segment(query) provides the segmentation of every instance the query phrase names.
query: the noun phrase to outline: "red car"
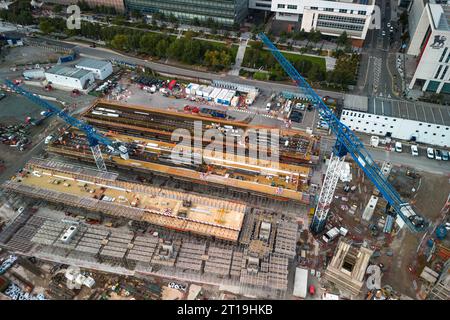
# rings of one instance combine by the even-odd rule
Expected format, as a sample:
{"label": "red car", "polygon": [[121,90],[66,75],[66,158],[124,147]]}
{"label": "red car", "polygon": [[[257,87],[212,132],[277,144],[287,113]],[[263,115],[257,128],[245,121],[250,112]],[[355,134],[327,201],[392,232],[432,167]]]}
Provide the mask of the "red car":
{"label": "red car", "polygon": [[309,292],[312,297],[315,293],[315,289],[314,285],[310,285],[309,288]]}

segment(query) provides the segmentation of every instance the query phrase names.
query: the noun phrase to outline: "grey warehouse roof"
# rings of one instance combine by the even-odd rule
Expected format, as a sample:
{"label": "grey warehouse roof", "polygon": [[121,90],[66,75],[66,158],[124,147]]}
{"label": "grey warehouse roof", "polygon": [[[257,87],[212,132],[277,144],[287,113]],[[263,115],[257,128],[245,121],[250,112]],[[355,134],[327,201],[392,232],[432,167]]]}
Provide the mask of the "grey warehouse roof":
{"label": "grey warehouse roof", "polygon": [[90,71],[61,65],[57,65],[53,67],[46,71],[46,73],[57,75],[74,78],[80,79],[86,75],[90,73]]}
{"label": "grey warehouse roof", "polygon": [[450,126],[450,108],[447,106],[434,104],[423,102],[414,102],[402,100],[398,100],[379,98],[369,98],[368,113],[383,116],[387,116],[412,120],[434,124]]}
{"label": "grey warehouse roof", "polygon": [[105,66],[111,62],[101,60],[91,59],[86,58],[81,60],[76,64],[76,67],[96,69],[101,69]]}

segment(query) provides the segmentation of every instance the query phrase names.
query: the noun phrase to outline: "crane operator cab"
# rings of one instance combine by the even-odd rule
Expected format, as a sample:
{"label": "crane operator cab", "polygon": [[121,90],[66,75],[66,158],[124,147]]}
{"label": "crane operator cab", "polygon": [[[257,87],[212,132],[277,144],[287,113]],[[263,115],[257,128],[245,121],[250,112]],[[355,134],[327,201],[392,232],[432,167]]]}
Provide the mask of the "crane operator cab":
{"label": "crane operator cab", "polygon": [[129,158],[129,156],[128,151],[126,146],[122,145],[121,144],[118,148],[118,149],[120,152],[120,157],[125,160],[128,160]]}
{"label": "crane operator cab", "polygon": [[113,155],[120,155],[121,158],[125,160],[127,160],[129,159],[128,148],[124,145],[118,142],[117,142],[112,145],[108,145],[107,148],[110,154]]}

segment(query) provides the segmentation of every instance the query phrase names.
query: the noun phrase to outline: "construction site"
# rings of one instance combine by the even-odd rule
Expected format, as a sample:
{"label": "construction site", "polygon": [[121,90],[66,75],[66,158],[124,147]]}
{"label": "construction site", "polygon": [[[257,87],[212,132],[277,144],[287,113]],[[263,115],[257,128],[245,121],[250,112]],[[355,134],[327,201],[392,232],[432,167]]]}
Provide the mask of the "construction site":
{"label": "construction site", "polygon": [[[296,131],[281,130],[279,134],[279,155],[274,161],[270,160],[270,137],[260,135],[260,130],[271,129],[252,126],[243,121],[238,122],[204,115],[197,115],[108,102],[98,101],[82,115],[84,120],[98,129],[113,140],[124,142],[129,146],[129,159],[125,160],[118,155],[109,155],[105,160],[106,165],[115,169],[124,169],[147,174],[169,176],[174,179],[217,188],[220,193],[233,191],[264,196],[282,201],[293,200],[306,204],[310,202],[309,183],[312,172],[311,167],[319,161],[319,138]],[[49,152],[89,162],[93,161],[85,135],[81,132],[73,129],[63,130],[47,148]],[[179,136],[183,139],[189,139],[188,144],[182,145],[189,150],[189,156],[193,159],[182,159],[174,163],[173,152],[177,144],[172,140],[172,134],[178,130],[183,130]],[[206,134],[210,129],[223,137],[222,141],[213,141]],[[204,149],[212,142],[216,143],[214,150],[206,155]],[[261,152],[268,149],[268,160],[260,159]],[[257,138],[255,145],[249,141],[252,134]],[[196,155],[203,156],[203,161],[196,161]],[[101,152],[108,155],[108,150],[105,146]],[[187,151],[180,149],[182,153]]]}
{"label": "construction site", "polygon": [[[37,213],[23,212],[17,222],[3,231],[1,240],[4,246],[24,255],[81,267],[126,274],[156,275],[161,277],[235,287],[240,294],[252,294],[265,292],[274,297],[283,297],[287,289],[288,265],[295,255],[298,224],[272,213],[248,207],[242,203],[198,196],[190,194],[121,181],[114,175],[54,161],[32,159],[16,178],[5,183],[2,188],[7,192],[22,195],[30,199],[37,199],[56,209],[78,212],[84,216],[101,221],[108,220],[115,224],[122,222],[130,223],[137,231],[131,232],[119,227],[93,226],[68,217],[62,220],[58,214],[48,215]],[[65,239],[65,235],[70,226],[75,226],[75,231]]]}
{"label": "construction site", "polygon": [[[370,300],[449,299],[450,241],[447,236],[450,203],[448,175],[417,169],[383,149],[370,147],[338,121],[337,100],[330,108],[272,48],[272,54],[300,88],[294,96],[272,91],[262,94],[258,88],[215,80],[207,85],[186,84],[161,77],[157,79],[116,65],[112,74],[116,87],[106,80],[100,85],[105,94],[102,99],[89,98],[61,110],[19,84],[7,80],[5,87],[10,97],[26,98],[49,115],[48,127],[30,135],[34,144],[18,156],[12,152],[5,157],[7,169],[0,182],[0,299],[106,299],[117,300],[140,299],[291,299],[314,300],[366,299]],[[229,98],[242,104],[251,97],[253,107],[270,105],[264,114],[233,108]],[[293,129],[289,118],[293,108],[297,115],[303,110],[310,122]],[[320,130],[314,130],[316,120],[320,122]],[[228,101],[215,102],[219,96]],[[382,156],[372,159],[371,152]],[[7,130],[5,139],[12,135]]]}

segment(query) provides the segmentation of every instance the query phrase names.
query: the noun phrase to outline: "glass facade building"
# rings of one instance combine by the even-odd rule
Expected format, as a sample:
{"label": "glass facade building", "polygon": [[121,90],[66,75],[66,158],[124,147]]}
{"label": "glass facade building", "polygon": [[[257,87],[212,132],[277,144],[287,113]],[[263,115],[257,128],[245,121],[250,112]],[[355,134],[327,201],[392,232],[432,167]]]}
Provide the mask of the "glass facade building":
{"label": "glass facade building", "polygon": [[125,0],[125,4],[128,10],[138,10],[146,14],[150,14],[158,12],[168,16],[172,14],[181,21],[191,21],[196,18],[201,21],[205,21],[210,18],[223,25],[231,26],[235,23],[241,23],[247,15],[248,5],[248,0]]}

